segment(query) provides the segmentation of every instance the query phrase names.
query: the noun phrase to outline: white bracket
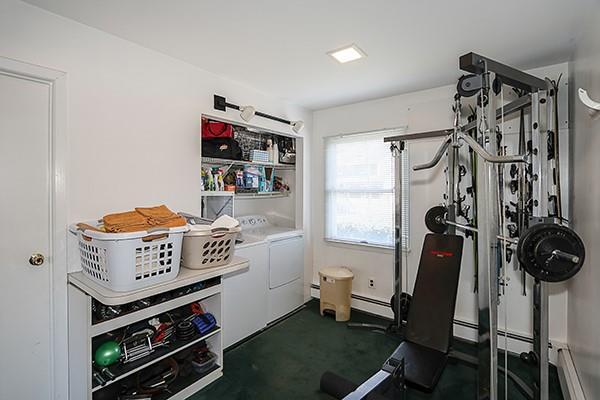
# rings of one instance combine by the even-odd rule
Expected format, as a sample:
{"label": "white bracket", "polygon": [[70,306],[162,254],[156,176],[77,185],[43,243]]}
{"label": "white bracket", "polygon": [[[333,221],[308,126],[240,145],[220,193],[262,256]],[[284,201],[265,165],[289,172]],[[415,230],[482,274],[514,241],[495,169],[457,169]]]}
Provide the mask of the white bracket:
{"label": "white bracket", "polygon": [[586,90],[579,88],[578,91],[579,97],[583,104],[587,106],[590,110],[590,115],[594,115],[600,112],[600,102],[597,102],[591,99],[588,94]]}

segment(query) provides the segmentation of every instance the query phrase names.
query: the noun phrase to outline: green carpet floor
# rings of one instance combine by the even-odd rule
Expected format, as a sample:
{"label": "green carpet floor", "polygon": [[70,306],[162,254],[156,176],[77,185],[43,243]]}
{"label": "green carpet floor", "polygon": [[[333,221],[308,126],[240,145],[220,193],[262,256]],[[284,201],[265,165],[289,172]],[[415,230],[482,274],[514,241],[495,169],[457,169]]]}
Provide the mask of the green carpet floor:
{"label": "green carpet floor", "polygon": [[[318,301],[310,301],[304,309],[229,351],[224,354],[224,376],[213,384],[188,399],[192,400],[299,399],[332,399],[319,391],[320,375],[328,369],[358,384],[375,373],[399,343],[399,338],[366,330],[348,329],[345,323],[336,323],[333,318],[319,316]],[[458,363],[451,363],[446,368],[434,392],[429,395],[409,388],[407,399],[476,399],[477,369]],[[512,355],[509,359],[509,368],[529,384],[532,380],[533,369]],[[556,368],[550,367],[550,400],[562,400]],[[353,311],[352,320],[356,322],[387,323],[372,316]],[[475,345],[455,340],[454,349],[475,355]],[[526,398],[509,382],[509,400],[520,400]],[[499,373],[499,379],[503,381],[503,375]],[[504,397],[502,389],[500,394]]]}

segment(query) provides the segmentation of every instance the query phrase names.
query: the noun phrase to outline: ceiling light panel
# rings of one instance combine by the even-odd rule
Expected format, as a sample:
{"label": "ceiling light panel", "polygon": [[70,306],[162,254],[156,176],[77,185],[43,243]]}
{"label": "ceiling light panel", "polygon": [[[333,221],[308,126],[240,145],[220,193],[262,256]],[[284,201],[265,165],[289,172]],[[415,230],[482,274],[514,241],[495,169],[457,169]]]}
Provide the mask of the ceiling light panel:
{"label": "ceiling light panel", "polygon": [[366,54],[359,47],[354,44],[343,48],[331,51],[327,53],[337,61],[342,64],[360,59],[366,57]]}

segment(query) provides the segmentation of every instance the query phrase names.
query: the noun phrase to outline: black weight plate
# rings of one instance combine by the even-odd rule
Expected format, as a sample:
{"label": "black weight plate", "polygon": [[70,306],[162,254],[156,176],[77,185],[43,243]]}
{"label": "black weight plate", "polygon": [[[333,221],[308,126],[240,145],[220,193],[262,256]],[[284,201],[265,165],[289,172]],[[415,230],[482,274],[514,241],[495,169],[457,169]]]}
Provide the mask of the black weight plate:
{"label": "black weight plate", "polygon": [[[550,224],[538,224],[533,226],[527,230],[519,241],[517,248],[517,253],[519,261],[525,270],[534,277],[542,281],[551,282],[559,282],[567,280],[573,276],[582,268],[585,257],[585,248],[583,243],[579,236],[571,229],[562,225]],[[560,250],[566,253],[576,255],[579,259],[577,263],[552,257],[553,250]]]}
{"label": "black weight plate", "polygon": [[447,212],[446,207],[442,206],[434,206],[428,210],[425,216],[425,225],[431,232],[441,234],[446,232],[447,226],[444,222]]}
{"label": "black weight plate", "polygon": [[[400,316],[402,321],[407,321],[409,311],[412,298],[412,296],[405,292],[401,292],[400,303],[401,312]],[[396,312],[395,295],[393,295],[390,301],[390,305],[395,316]]]}

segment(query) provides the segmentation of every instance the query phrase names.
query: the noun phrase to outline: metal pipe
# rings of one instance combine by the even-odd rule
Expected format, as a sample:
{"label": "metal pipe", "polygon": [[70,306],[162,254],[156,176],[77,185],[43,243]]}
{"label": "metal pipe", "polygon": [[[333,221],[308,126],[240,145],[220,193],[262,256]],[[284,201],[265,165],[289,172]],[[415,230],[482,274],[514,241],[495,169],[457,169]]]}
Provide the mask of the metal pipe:
{"label": "metal pipe", "polygon": [[574,264],[575,264],[579,263],[580,259],[578,256],[573,254],[556,249],[556,250],[552,250],[551,257],[562,260],[570,262]]}
{"label": "metal pipe", "polygon": [[[528,178],[526,172],[526,166],[522,164],[519,164],[517,170],[518,191],[517,192],[517,205],[516,209],[517,215],[517,224],[519,233],[524,232],[527,226],[526,215],[526,200],[530,196],[529,191]],[[519,118],[519,133],[518,152],[521,154],[526,154],[527,152],[525,125],[525,110],[521,108]],[[522,288],[521,292],[523,296],[527,296],[527,274],[524,268],[517,259],[517,264],[521,271]]]}
{"label": "metal pipe", "polygon": [[447,149],[451,141],[451,138],[447,138],[438,149],[433,159],[427,163],[415,165],[413,168],[414,171],[429,169],[435,166],[440,161]]}
{"label": "metal pipe", "polygon": [[529,92],[533,92],[546,89],[546,84],[544,80],[532,75],[475,53],[471,52],[460,57],[459,62],[460,69],[471,73],[480,74],[489,72],[494,73],[501,78],[503,83],[519,89],[525,90]]}
{"label": "metal pipe", "polygon": [[[533,216],[540,218],[548,217],[548,181],[547,168],[548,164],[547,151],[547,129],[541,129],[542,122],[540,108],[540,92],[536,91],[532,93],[531,122],[532,157],[533,189]],[[549,378],[548,365],[549,359],[548,350],[545,345],[549,340],[548,305],[548,287],[545,282],[535,279],[533,289],[533,321],[534,343],[533,350],[538,357],[537,372],[534,376],[534,400],[549,400]],[[551,111],[547,116],[546,124],[552,120]],[[545,99],[547,106],[549,99]]]}
{"label": "metal pipe", "polygon": [[[453,130],[450,141],[452,145],[447,151],[447,166],[446,170],[447,184],[447,201],[446,210],[447,208],[446,218],[451,221],[456,222],[456,215],[457,201],[460,197],[458,181],[461,178],[456,176],[458,169],[458,148],[455,144],[457,143],[457,135],[460,129],[461,114],[460,111],[461,109],[460,96],[456,95],[454,99],[454,107],[453,105],[454,117]],[[448,234],[454,235],[456,231],[455,227],[450,225],[448,231],[447,229]]]}
{"label": "metal pipe", "polygon": [[466,142],[468,146],[474,150],[477,154],[487,161],[493,163],[511,163],[526,162],[528,158],[524,155],[516,155],[500,156],[494,155],[490,153],[486,150],[474,139],[468,135],[463,134],[465,133],[460,133],[458,137]]}
{"label": "metal pipe", "polygon": [[[531,95],[523,95],[517,99],[496,110],[496,118],[500,119],[509,115],[517,111],[522,111],[527,107],[531,105]],[[462,132],[468,132],[473,129],[477,128],[477,121],[473,121],[461,127]]]}
{"label": "metal pipe", "polygon": [[[477,199],[478,221],[478,291],[477,296],[478,318],[478,389],[477,400],[498,400],[498,379],[497,366],[498,360],[497,347],[497,330],[498,314],[497,310],[498,288],[497,244],[498,227],[497,192],[494,186],[498,183],[494,165],[486,162],[478,162],[476,174],[477,178],[476,186],[478,193]],[[488,102],[478,107],[477,118],[480,122],[478,126],[478,139],[485,145],[485,150],[474,138],[461,136],[478,156],[489,161],[494,160],[498,157],[497,153],[495,133],[496,119],[496,98],[490,91],[481,90],[481,98],[487,97]],[[494,74],[488,78],[493,82]],[[486,64],[484,66],[485,73],[488,73]]]}
{"label": "metal pipe", "polygon": [[[477,233],[480,231],[475,227],[473,227],[448,220],[444,220],[444,224],[451,225],[460,229],[467,230]],[[505,241],[514,244],[518,244],[519,241],[517,239],[506,237],[501,235],[497,235],[497,239]]]}
{"label": "metal pipe", "polygon": [[394,294],[395,308],[397,311],[394,316],[394,327],[399,335],[402,330],[401,301],[401,294],[403,290],[403,265],[402,261],[403,253],[403,229],[402,210],[405,200],[402,195],[403,191],[402,187],[409,182],[402,182],[403,170],[403,153],[405,146],[405,141],[392,143],[391,149],[394,161],[395,174],[394,185],[395,194],[394,205],[394,221],[395,229],[394,233],[395,237],[394,244]]}
{"label": "metal pipe", "polygon": [[474,232],[478,232],[478,230],[476,227],[472,227],[467,225],[462,224],[447,220],[445,220],[444,223],[448,225],[451,225],[461,229],[468,230]]}
{"label": "metal pipe", "polygon": [[440,130],[423,132],[413,133],[406,133],[394,136],[386,137],[384,138],[384,142],[401,142],[413,140],[424,139],[436,138],[441,137],[445,137],[453,133],[453,129],[446,129],[444,130]]}

